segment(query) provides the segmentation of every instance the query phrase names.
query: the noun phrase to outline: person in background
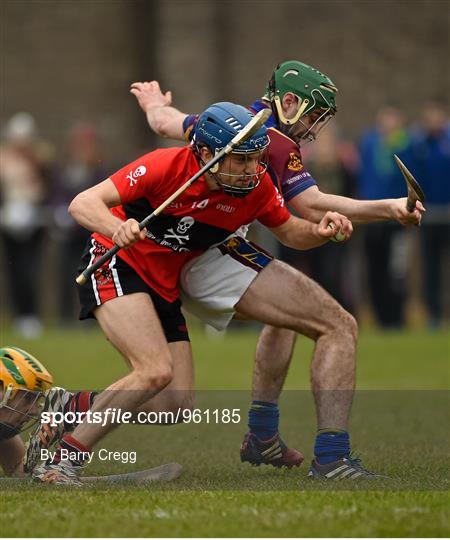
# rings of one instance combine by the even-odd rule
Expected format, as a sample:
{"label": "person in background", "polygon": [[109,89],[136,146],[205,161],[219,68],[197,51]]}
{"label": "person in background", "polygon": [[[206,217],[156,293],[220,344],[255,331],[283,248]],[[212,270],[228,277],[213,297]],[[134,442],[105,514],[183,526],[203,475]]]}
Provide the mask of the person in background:
{"label": "person in background", "polygon": [[[356,188],[356,176],[358,165],[358,156],[356,148],[351,143],[340,139],[338,127],[335,122],[327,127],[313,145],[307,145],[303,151],[305,163],[312,176],[321,179],[321,191],[345,197],[354,197]],[[304,272],[320,284],[349,312],[355,314],[354,281],[350,279],[352,245],[346,243],[342,244],[329,243],[318,250],[310,250],[302,253],[288,248],[280,244],[280,258]]]}
{"label": "person in background", "polygon": [[35,121],[30,113],[20,112],[11,117],[7,123],[4,135],[4,142],[0,148],[1,169],[0,174],[0,230],[5,256],[5,268],[9,282],[13,306],[13,311],[17,331],[25,338],[33,338],[41,332],[42,326],[38,310],[39,272],[42,260],[47,221],[46,205],[48,200],[50,174],[53,152],[50,146],[37,138]]}
{"label": "person in background", "polygon": [[[384,329],[396,329],[405,326],[404,308],[407,296],[407,282],[406,231],[398,222],[372,224],[366,227],[364,242],[370,298],[377,323]],[[360,144],[360,172],[358,180],[359,196],[364,199],[380,199],[401,196],[405,190],[405,184],[401,173],[393,160],[393,154],[397,154],[406,163],[411,162],[412,157],[410,136],[406,128],[403,113],[395,105],[385,105],[377,113],[375,127],[364,134]]]}
{"label": "person in background", "polygon": [[443,269],[449,254],[450,224],[450,125],[447,109],[444,103],[438,100],[430,100],[423,107],[421,123],[413,131],[413,142],[414,160],[413,169],[424,190],[428,210],[424,220],[421,232],[421,248],[422,252],[424,301],[428,312],[428,326],[433,329],[439,326],[444,317],[443,300],[445,296],[444,277]]}
{"label": "person in background", "polygon": [[75,321],[77,317],[76,310],[78,306],[73,285],[80,254],[89,236],[88,232],[77,224],[68,213],[69,204],[76,194],[89,188],[96,184],[99,178],[107,177],[107,173],[104,167],[104,157],[101,139],[95,125],[84,122],[78,122],[69,131],[64,158],[57,168],[52,193],[53,215],[58,237],[58,270],[57,275],[58,283],[59,319],[62,324],[69,325]]}

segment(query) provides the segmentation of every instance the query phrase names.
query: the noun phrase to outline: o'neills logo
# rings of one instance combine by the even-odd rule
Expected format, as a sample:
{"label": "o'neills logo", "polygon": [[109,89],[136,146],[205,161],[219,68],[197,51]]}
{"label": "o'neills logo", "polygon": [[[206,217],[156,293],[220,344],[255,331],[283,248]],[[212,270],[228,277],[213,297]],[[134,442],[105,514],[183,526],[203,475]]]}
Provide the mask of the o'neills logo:
{"label": "o'neills logo", "polygon": [[219,203],[216,205],[216,209],[229,213],[233,213],[236,209],[237,208],[230,205],[226,205],[221,203]]}

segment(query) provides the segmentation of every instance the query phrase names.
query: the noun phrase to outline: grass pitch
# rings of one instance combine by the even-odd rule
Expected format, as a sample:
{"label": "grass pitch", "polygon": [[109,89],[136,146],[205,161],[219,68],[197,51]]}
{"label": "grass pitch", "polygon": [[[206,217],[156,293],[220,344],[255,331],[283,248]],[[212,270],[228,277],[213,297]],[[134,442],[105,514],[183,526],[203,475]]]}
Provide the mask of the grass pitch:
{"label": "grass pitch", "polygon": [[[241,423],[236,425],[122,426],[108,437],[101,446],[121,450],[137,449],[137,464],[93,462],[86,474],[107,474],[156,466],[164,462],[177,461],[185,467],[183,477],[169,484],[98,486],[78,490],[3,482],[0,487],[1,535],[6,536],[118,537],[173,536],[449,536],[448,457],[448,403],[449,363],[448,336],[444,333],[431,334],[412,332],[384,334],[362,332],[358,356],[358,388],[353,411],[351,432],[353,444],[368,467],[385,474],[390,478],[366,483],[316,483],[306,477],[314,436],[314,410],[308,386],[308,368],[312,344],[303,338],[299,340],[281,404],[281,430],[288,443],[304,451],[305,462],[300,469],[279,471],[268,467],[253,468],[239,462],[239,448],[245,428],[253,357],[257,334],[246,330],[211,340],[200,331],[192,333],[199,407],[238,407],[241,413]],[[24,347],[43,360],[54,375],[56,384],[73,388],[101,388],[125,372],[124,362],[96,329],[82,332],[49,332],[41,339],[23,344],[15,335],[3,332],[2,341]]]}

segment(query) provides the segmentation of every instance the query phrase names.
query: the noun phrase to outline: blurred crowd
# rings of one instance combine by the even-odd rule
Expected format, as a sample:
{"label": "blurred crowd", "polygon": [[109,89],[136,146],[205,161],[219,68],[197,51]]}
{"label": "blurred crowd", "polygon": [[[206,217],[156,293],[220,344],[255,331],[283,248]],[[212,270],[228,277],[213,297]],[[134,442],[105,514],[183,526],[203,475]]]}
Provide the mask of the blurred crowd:
{"label": "blurred crowd", "polygon": [[[288,262],[314,278],[348,310],[356,314],[368,303],[376,323],[383,329],[401,329],[406,323],[406,305],[413,291],[422,300],[429,328],[438,328],[448,316],[444,304],[446,281],[445,266],[449,260],[450,204],[450,124],[444,103],[430,101],[424,105],[419,121],[409,127],[400,108],[391,103],[380,108],[372,126],[355,143],[344,139],[336,122],[329,125],[314,144],[305,147],[304,156],[306,166],[319,183],[321,191],[364,199],[401,197],[406,195],[405,183],[393,159],[393,154],[397,154],[420,182],[426,195],[426,214],[420,229],[414,233],[393,222],[360,226],[354,239],[347,244],[330,243],[317,250],[297,252],[279,245],[279,254]],[[25,337],[34,337],[42,331],[43,298],[54,296],[57,321],[67,326],[76,322],[77,314],[74,280],[81,252],[89,233],[76,225],[67,213],[68,204],[77,193],[106,178],[116,168],[110,163],[105,163],[105,148],[96,126],[79,122],[69,130],[62,153],[57,154],[53,146],[40,138],[34,118],[29,113],[19,112],[6,122],[0,153],[0,229],[3,285],[7,298],[7,309],[2,308],[2,315],[12,316],[18,332]],[[54,246],[52,260],[44,260],[49,242]],[[48,273],[50,265],[53,270],[50,282],[41,273]],[[410,277],[419,276],[417,283]],[[411,291],[416,285],[421,290]],[[41,286],[47,287],[41,295]]]}
{"label": "blurred crowd", "polygon": [[427,326],[431,329],[439,327],[450,313],[445,311],[444,300],[448,294],[445,270],[449,263],[450,221],[450,125],[447,110],[442,102],[430,101],[424,105],[418,122],[409,127],[400,108],[393,104],[386,104],[378,110],[373,126],[362,134],[355,145],[340,137],[336,126],[323,132],[317,141],[305,149],[305,161],[309,170],[319,183],[321,191],[368,200],[407,196],[405,182],[393,158],[396,153],[419,181],[426,195],[425,205],[427,210],[419,231],[412,231],[393,221],[360,226],[352,241],[343,246],[330,244],[302,255],[291,251],[286,255],[293,258],[290,262],[313,277],[351,312],[358,314],[364,297],[360,289],[367,290],[367,299],[377,325],[384,329],[400,329],[407,323],[407,303],[413,293],[421,300],[426,312]]}
{"label": "blurred crowd", "polygon": [[[8,300],[9,314],[13,316],[17,331],[25,337],[34,337],[42,331],[42,298],[53,296],[57,299],[57,317],[60,324],[72,324],[76,319],[76,299],[74,281],[80,255],[89,233],[74,222],[67,212],[68,205],[76,194],[106,178],[110,171],[105,170],[101,139],[95,126],[85,123],[74,125],[69,132],[61,155],[57,156],[53,147],[39,138],[35,121],[29,113],[19,112],[7,122],[2,145],[0,149],[1,166],[0,175],[0,233],[3,253],[2,266]],[[51,261],[44,260],[49,242],[54,244],[54,256]],[[44,282],[48,295],[42,295],[40,290]],[[42,271],[48,276],[41,276]]]}

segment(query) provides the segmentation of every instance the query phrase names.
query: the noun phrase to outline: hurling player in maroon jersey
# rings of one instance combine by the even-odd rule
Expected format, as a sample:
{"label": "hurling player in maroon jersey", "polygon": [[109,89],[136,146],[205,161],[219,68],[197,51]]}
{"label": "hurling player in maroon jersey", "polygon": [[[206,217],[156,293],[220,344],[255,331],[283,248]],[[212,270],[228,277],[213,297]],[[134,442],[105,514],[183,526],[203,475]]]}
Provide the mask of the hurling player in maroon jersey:
{"label": "hurling player in maroon jersey", "polygon": [[[277,67],[270,80],[264,96],[253,103],[250,109],[256,112],[263,108],[271,108],[273,113],[266,124],[271,141],[268,151],[268,173],[289,206],[299,215],[317,223],[329,208],[342,213],[356,223],[395,220],[404,225],[415,225],[419,223],[424,209],[419,201],[411,214],[406,208],[406,198],[365,201],[323,193],[302,163],[300,147],[303,143],[315,140],[319,131],[336,112],[335,97],[338,89],[328,77],[310,66],[298,61],[287,61]],[[348,339],[351,343],[357,331],[356,321],[349,313],[343,312],[337,319],[329,320],[323,307],[332,305],[330,296],[323,291],[298,332],[316,340],[316,347],[311,366],[311,380],[317,408],[318,428],[311,474],[324,477],[340,467],[343,475],[359,477],[360,467],[355,463],[354,471],[349,461],[350,445],[347,429],[355,378],[355,355],[348,350],[346,356],[330,355],[324,363],[321,352],[326,333],[333,333],[338,341]],[[290,464],[285,447],[281,446],[283,458],[269,459],[263,452],[273,446],[273,442],[278,436],[278,400],[290,363],[297,333],[274,324],[264,326],[257,347],[253,383],[253,402],[249,415],[249,431],[241,450],[241,460],[255,463]],[[196,264],[188,266],[182,273],[183,292],[190,301],[189,310],[217,328],[225,328],[235,311],[237,303],[244,293],[252,276],[248,268],[230,268],[230,274],[243,286],[204,291],[204,276],[220,267],[222,274],[222,283],[229,283],[224,276],[224,267],[216,250],[201,257]],[[197,116],[183,113],[171,106],[172,96],[170,91],[163,94],[157,81],[132,84],[131,90],[145,113],[150,127],[161,136],[177,139],[189,138]],[[348,390],[337,403],[323,397],[323,388]],[[231,299],[236,305],[225,304],[225,299]],[[223,297],[223,303],[217,300],[219,294]],[[256,276],[254,287],[261,278]]]}
{"label": "hurling player in maroon jersey", "polygon": [[[93,232],[82,259],[81,269],[92,263],[114,243],[124,248],[92,275],[85,287],[79,287],[81,306],[80,318],[95,317],[109,341],[126,360],[132,370],[96,397],[90,413],[103,413],[105,421],[101,424],[84,421],[70,434],[62,438],[53,462],[34,469],[33,476],[43,482],[77,484],[80,470],[93,448],[115,425],[106,413],[113,409],[133,412],[174,410],[192,406],[193,375],[192,354],[178,291],[179,273],[186,262],[214,245],[249,262],[251,266],[265,268],[266,286],[275,289],[280,279],[295,286],[289,267],[280,266],[268,255],[255,249],[251,257],[240,249],[239,239],[232,235],[236,229],[256,219],[269,228],[279,240],[296,249],[307,249],[322,245],[338,232],[347,238],[352,234],[352,224],[345,216],[329,211],[318,224],[294,217],[285,209],[284,202],[267,174],[260,157],[270,141],[264,126],[182,193],[148,229],[140,231],[138,222],[164,201],[228,144],[251,119],[253,114],[243,107],[229,103],[219,103],[209,107],[200,117],[195,127],[194,144],[187,147],[156,150],[126,166],[101,183],[79,194],[71,203],[69,211],[78,223]],[[298,332],[302,309],[298,298],[286,302],[282,296],[274,295],[261,302],[250,297],[240,310],[243,316],[254,317],[263,308],[265,322],[280,322]],[[183,401],[174,402],[174,394]]]}

